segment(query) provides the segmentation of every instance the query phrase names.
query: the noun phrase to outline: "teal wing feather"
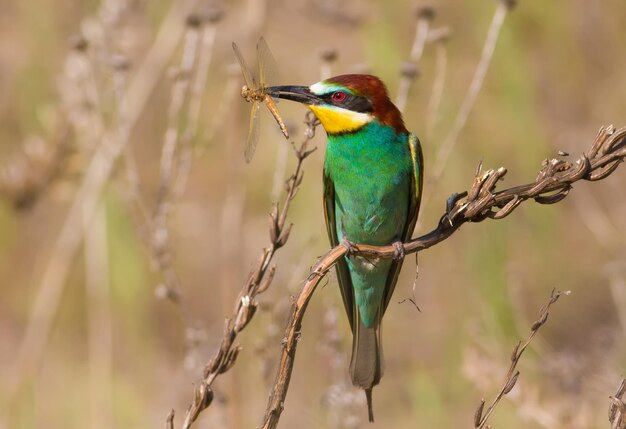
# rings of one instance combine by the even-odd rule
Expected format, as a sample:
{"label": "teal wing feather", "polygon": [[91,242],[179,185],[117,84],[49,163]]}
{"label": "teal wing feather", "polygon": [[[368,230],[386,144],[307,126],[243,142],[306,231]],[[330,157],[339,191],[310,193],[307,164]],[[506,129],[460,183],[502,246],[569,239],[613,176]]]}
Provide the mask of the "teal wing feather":
{"label": "teal wing feather", "polygon": [[[413,134],[409,134],[408,142],[412,160],[412,171],[409,173],[411,177],[410,184],[411,184],[407,202],[409,206],[408,211],[407,221],[403,230],[401,238],[403,242],[410,240],[412,236],[418,217],[421,200],[423,181],[423,155],[419,139]],[[385,287],[384,297],[383,314],[386,309],[391,299],[403,262],[402,260],[394,260],[390,268]]]}
{"label": "teal wing feather", "polygon": [[[324,172],[324,199],[323,203],[324,209],[324,213],[328,235],[330,242],[333,247],[339,244],[337,229],[335,210],[335,192],[334,183],[330,176]],[[354,332],[354,295],[352,282],[348,266],[345,258],[340,258],[335,265],[342,298],[351,328]]]}

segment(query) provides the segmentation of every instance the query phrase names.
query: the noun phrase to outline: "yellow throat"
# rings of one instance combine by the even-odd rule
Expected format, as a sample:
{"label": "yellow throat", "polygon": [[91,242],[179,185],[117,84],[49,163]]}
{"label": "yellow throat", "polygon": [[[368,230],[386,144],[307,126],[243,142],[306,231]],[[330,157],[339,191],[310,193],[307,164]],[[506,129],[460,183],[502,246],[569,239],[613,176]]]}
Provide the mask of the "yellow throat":
{"label": "yellow throat", "polygon": [[355,131],[371,121],[374,117],[369,114],[351,111],[351,110],[325,105],[310,105],[308,106],[319,120],[328,134],[337,134]]}

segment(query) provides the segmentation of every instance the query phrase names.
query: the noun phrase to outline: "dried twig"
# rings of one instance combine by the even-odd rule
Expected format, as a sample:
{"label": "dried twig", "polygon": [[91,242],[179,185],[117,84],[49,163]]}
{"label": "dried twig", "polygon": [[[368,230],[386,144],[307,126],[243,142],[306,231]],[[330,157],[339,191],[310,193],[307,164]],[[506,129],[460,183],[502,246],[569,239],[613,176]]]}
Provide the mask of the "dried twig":
{"label": "dried twig", "polygon": [[[50,259],[43,274],[32,308],[27,328],[18,350],[16,358],[16,368],[12,371],[13,379],[9,381],[8,396],[10,402],[25,376],[33,372],[41,359],[51,326],[73,261],[82,239],[83,229],[77,228],[84,216],[92,219],[106,184],[120,155],[126,146],[128,140],[115,131],[102,136],[102,141],[93,156],[62,226],[57,239],[50,252]],[[137,121],[151,92],[158,80],[161,71],[177,45],[181,13],[190,7],[190,1],[173,4],[150,50],[146,55],[129,85],[126,94],[128,115],[126,119],[130,129]]]}
{"label": "dried twig", "polygon": [[434,188],[444,171],[449,157],[453,150],[474,106],[483,84],[492,59],[501,28],[508,13],[515,4],[513,0],[498,0],[498,4],[491,22],[480,59],[475,71],[469,88],[457,115],[446,138],[440,146],[434,163],[432,172],[428,178],[430,189],[422,201],[422,207],[424,207],[432,194]]}
{"label": "dried twig", "polygon": [[405,110],[411,88],[412,83],[418,74],[418,70],[417,66],[422,55],[429,31],[430,24],[434,18],[435,13],[433,8],[427,6],[423,7],[419,7],[416,12],[417,20],[416,32],[410,54],[409,61],[404,62],[401,66],[401,77],[398,88],[398,91],[395,104],[402,113]]}
{"label": "dried twig", "polygon": [[258,261],[239,294],[232,316],[225,320],[224,335],[219,348],[211,360],[206,364],[200,385],[195,389],[194,400],[187,410],[182,429],[188,429],[198,417],[200,413],[210,405],[213,399],[212,384],[219,375],[229,370],[234,364],[241,348],[235,342],[237,336],[251,320],[256,311],[258,304],[255,298],[259,294],[267,290],[273,279],[275,272],[275,266],[269,267],[272,259],[278,249],[285,245],[289,237],[292,225],[286,225],[286,218],[292,201],[295,197],[303,178],[302,166],[304,161],[316,148],[308,149],[308,145],[314,136],[317,122],[313,115],[307,114],[305,138],[298,148],[293,147],[297,160],[295,172],[286,182],[286,193],[282,209],[276,203],[269,217],[270,246],[263,249]]}
{"label": "dried twig", "polygon": [[0,167],[0,195],[10,201],[16,209],[29,209],[49,187],[58,178],[64,173],[66,161],[72,151],[71,145],[67,141],[69,137],[69,127],[65,124],[60,124],[59,129],[49,141],[37,138],[28,139],[23,146],[23,152],[12,159],[6,164]]}
{"label": "dried twig", "polygon": [[447,50],[446,43],[450,36],[450,30],[446,26],[429,32],[427,41],[435,44],[436,68],[435,76],[432,87],[427,107],[426,120],[426,132],[425,136],[427,141],[430,140],[434,132],[437,122],[440,107],[447,74]]}
{"label": "dried twig", "polygon": [[530,343],[537,332],[547,321],[549,314],[550,307],[559,299],[561,295],[569,295],[570,291],[561,292],[552,290],[549,302],[541,308],[539,318],[533,323],[530,334],[524,343],[520,342],[515,346],[511,355],[511,362],[504,382],[500,390],[485,412],[483,413],[485,402],[483,398],[474,415],[474,427],[478,429],[483,429],[485,426],[489,417],[503,396],[507,394],[512,390],[516,383],[520,372],[516,369],[522,355]]}
{"label": "dried twig", "polygon": [[322,80],[330,78],[332,75],[332,64],[336,61],[338,53],[336,49],[331,47],[329,47],[320,49],[320,79]]}
{"label": "dried twig", "polygon": [[626,402],[624,401],[624,397],[626,394],[626,378],[622,378],[620,385],[615,395],[609,397],[611,401],[611,404],[609,408],[609,420],[611,423],[611,429],[626,429]]}
{"label": "dried twig", "polygon": [[176,177],[178,162],[178,155],[180,139],[180,119],[190,90],[191,82],[197,61],[201,35],[200,22],[195,13],[187,16],[182,54],[178,68],[173,71],[171,90],[168,109],[167,127],[162,147],[160,167],[160,178],[155,209],[151,221],[150,248],[157,266],[162,276],[166,290],[165,296],[180,304],[179,279],[172,266],[169,235],[167,224],[172,205],[171,196],[171,188]]}
{"label": "dried twig", "polygon": [[222,16],[222,10],[215,8],[197,17],[201,21],[206,22],[203,26],[201,33],[200,43],[195,75],[191,84],[191,90],[189,98],[188,115],[188,119],[180,144],[180,151],[178,163],[176,183],[174,189],[174,197],[180,197],[185,189],[191,168],[193,157],[193,148],[192,141],[196,136],[199,128],[202,103],[202,97],[205,92],[207,81],[209,67],[212,59],[217,31],[217,24]]}
{"label": "dried twig", "polygon": [[[448,199],[446,212],[441,218],[437,227],[430,232],[403,245],[406,254],[422,251],[448,238],[466,222],[479,222],[488,218],[501,219],[507,216],[525,200],[532,199],[541,204],[557,203],[568,195],[572,183],[581,180],[597,181],[609,176],[623,161],[626,156],[626,128],[616,129],[612,126],[601,128],[593,145],[575,164],[556,159],[545,160],[535,182],[494,192],[495,184],[506,175],[506,169],[489,170],[481,175],[479,170],[469,191],[453,195]],[[294,302],[286,329],[278,372],[269,398],[264,420],[263,429],[275,428],[279,420],[288,389],[303,317],[307,306],[318,283],[347,251],[344,246],[339,245],[329,251],[315,264]],[[396,251],[394,246],[376,246],[357,244],[355,254],[371,258],[392,258]]]}

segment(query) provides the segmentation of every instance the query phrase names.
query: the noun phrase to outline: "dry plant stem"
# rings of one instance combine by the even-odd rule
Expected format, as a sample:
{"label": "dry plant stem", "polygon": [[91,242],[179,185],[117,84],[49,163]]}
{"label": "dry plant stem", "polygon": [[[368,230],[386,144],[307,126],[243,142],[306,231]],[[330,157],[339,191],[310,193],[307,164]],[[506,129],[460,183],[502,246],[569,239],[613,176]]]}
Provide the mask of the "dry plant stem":
{"label": "dry plant stem", "polygon": [[184,192],[191,168],[193,157],[193,150],[192,141],[196,136],[199,128],[202,99],[206,86],[209,67],[211,63],[217,30],[216,24],[212,22],[205,25],[202,31],[201,41],[195,74],[191,86],[191,90],[188,109],[188,121],[182,137],[180,151],[178,167],[177,168],[178,172],[174,189],[174,197],[179,198]]}
{"label": "dry plant stem", "polygon": [[197,27],[188,24],[185,33],[182,56],[178,69],[173,71],[171,92],[168,110],[168,126],[165,135],[161,154],[160,175],[160,184],[158,197],[157,214],[157,219],[159,213],[166,210],[167,205],[164,201],[168,193],[171,185],[171,181],[174,174],[175,158],[179,141],[179,125],[180,117],[190,86],[190,80],[196,60],[200,36],[199,32]]}
{"label": "dry plant stem", "polygon": [[162,148],[160,170],[160,180],[155,210],[152,222],[153,229],[151,239],[151,247],[155,261],[162,275],[165,286],[169,292],[164,295],[171,298],[176,302],[180,302],[178,278],[171,265],[171,253],[169,249],[169,232],[167,228],[167,222],[171,207],[171,186],[175,176],[176,158],[180,136],[179,129],[180,116],[190,87],[190,80],[195,66],[200,37],[200,33],[197,25],[191,25],[188,20],[185,33],[182,56],[178,68],[174,73],[168,110],[168,126],[165,134]]}
{"label": "dry plant stem", "polygon": [[485,426],[489,417],[501,399],[512,390],[516,383],[520,372],[516,369],[520,359],[526,349],[538,331],[547,321],[549,314],[550,307],[559,299],[561,295],[569,295],[570,291],[561,292],[553,290],[548,303],[541,308],[539,318],[533,324],[531,328],[531,332],[524,343],[520,342],[515,346],[511,355],[511,362],[504,382],[500,390],[485,412],[483,413],[485,402],[483,398],[474,415],[474,427],[477,429],[483,429]]}
{"label": "dry plant stem", "polygon": [[[518,207],[520,203],[531,198],[542,204],[550,204],[559,202],[568,194],[572,183],[582,180],[596,181],[607,177],[621,164],[626,156],[626,127],[618,130],[611,126],[601,128],[595,141],[591,148],[581,156],[578,162],[571,163],[560,160],[546,160],[535,182],[495,192],[496,183],[506,175],[506,169],[490,170],[482,174],[478,173],[469,191],[453,195],[448,199],[446,211],[434,230],[403,245],[406,254],[422,251],[448,238],[466,222],[479,222],[489,218],[494,219],[502,219]],[[346,255],[346,248],[340,244],[322,256],[311,271],[294,302],[285,333],[279,367],[269,399],[264,419],[263,429],[276,428],[283,408],[293,367],[303,316],[309,301],[317,285],[339,259]],[[397,251],[394,246],[376,246],[357,244],[355,254],[370,258],[393,258]]]}
{"label": "dry plant stem", "polygon": [[[28,323],[24,336],[17,352],[15,369],[11,372],[14,378],[8,382],[7,396],[9,404],[26,376],[33,374],[41,358],[53,319],[56,313],[65,282],[83,237],[83,229],[75,227],[82,223],[83,216],[91,218],[94,214],[104,188],[111,174],[114,165],[127,143],[127,139],[120,139],[112,133],[104,135],[101,143],[92,158],[64,222],[58,237],[51,249],[50,259],[43,273],[41,282],[36,293]],[[191,1],[175,2],[165,19],[155,41],[132,80],[127,91],[128,111],[127,120],[130,128],[136,123],[166,63],[176,47],[181,30],[181,18],[190,7]]]}
{"label": "dry plant stem", "polygon": [[434,163],[432,172],[428,178],[429,190],[424,199],[422,207],[427,203],[445,168],[449,157],[458,140],[461,132],[466,124],[483,84],[492,59],[497,41],[503,24],[509,10],[513,7],[511,0],[499,0],[491,22],[480,59],[473,76],[470,86],[459,111],[449,132],[439,149]]}
{"label": "dry plant stem", "polygon": [[202,380],[195,390],[193,403],[187,409],[182,429],[188,429],[198,417],[200,413],[210,405],[213,398],[212,383],[219,375],[229,370],[234,364],[241,347],[235,344],[238,333],[250,322],[256,311],[258,304],[255,299],[258,294],[264,292],[270,285],[274,277],[275,267],[270,267],[272,259],[277,250],[286,244],[292,225],[286,225],[286,219],[291,203],[295,197],[303,178],[303,162],[315,149],[308,149],[307,147],[315,132],[316,121],[311,115],[307,115],[307,122],[306,136],[299,148],[293,147],[297,160],[295,172],[287,181],[285,198],[282,205],[282,209],[276,204],[270,215],[270,246],[263,250],[256,265],[238,296],[232,316],[225,321],[223,338],[219,348],[211,360],[206,364]]}
{"label": "dry plant stem", "polygon": [[113,390],[112,386],[113,363],[112,354],[113,348],[111,308],[110,304],[109,281],[106,207],[101,203],[98,207],[96,215],[94,219],[85,218],[83,224],[85,239],[84,248],[85,260],[86,306],[88,314],[88,355],[89,365],[91,429],[112,427],[112,406]]}
{"label": "dry plant stem", "polygon": [[[432,18],[431,16],[422,14],[418,17],[415,37],[413,43],[410,55],[410,61],[415,67],[421,58],[428,34],[430,23]],[[412,83],[416,76],[410,73],[402,73],[398,88],[398,92],[395,104],[402,113],[406,107]]]}
{"label": "dry plant stem", "polygon": [[436,72],[427,107],[426,130],[426,140],[429,141],[432,137],[436,126],[444,88],[446,79],[447,69],[447,49],[445,41],[437,41],[435,46],[436,64]]}
{"label": "dry plant stem", "polygon": [[332,64],[336,61],[337,57],[337,49],[328,47],[321,50],[320,55],[320,80],[324,80],[330,78],[332,75]]}
{"label": "dry plant stem", "polygon": [[626,378],[622,378],[620,385],[615,395],[610,397],[611,403],[609,410],[609,420],[611,423],[611,429],[626,429],[626,403],[624,400],[626,393]]}
{"label": "dry plant stem", "polygon": [[177,69],[173,71],[171,90],[168,109],[167,128],[164,137],[161,155],[159,185],[154,213],[150,222],[151,227],[149,244],[154,260],[163,279],[163,285],[165,289],[163,296],[176,303],[180,308],[180,314],[188,327],[187,312],[182,308],[183,304],[181,300],[178,276],[172,266],[169,235],[167,223],[172,204],[171,197],[171,188],[175,173],[177,149],[179,141],[179,123],[181,114],[190,86],[190,81],[196,60],[200,36],[199,31],[196,25],[191,25],[188,19],[184,34],[183,48],[180,62]]}

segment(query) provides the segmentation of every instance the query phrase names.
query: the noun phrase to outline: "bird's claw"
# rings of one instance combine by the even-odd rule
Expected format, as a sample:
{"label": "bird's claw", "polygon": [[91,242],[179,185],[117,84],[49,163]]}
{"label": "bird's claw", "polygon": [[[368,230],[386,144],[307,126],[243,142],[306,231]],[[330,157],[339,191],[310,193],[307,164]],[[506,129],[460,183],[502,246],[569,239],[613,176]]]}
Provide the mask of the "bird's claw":
{"label": "bird's claw", "polygon": [[397,260],[402,260],[405,256],[405,250],[402,242],[400,241],[396,241],[392,243],[392,244],[395,250],[394,253],[394,259]]}
{"label": "bird's claw", "polygon": [[347,249],[347,256],[351,256],[352,255],[358,250],[357,247],[355,243],[350,241],[344,237],[341,241],[340,244]]}

